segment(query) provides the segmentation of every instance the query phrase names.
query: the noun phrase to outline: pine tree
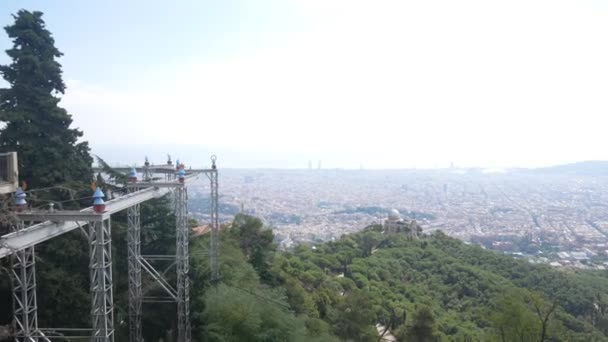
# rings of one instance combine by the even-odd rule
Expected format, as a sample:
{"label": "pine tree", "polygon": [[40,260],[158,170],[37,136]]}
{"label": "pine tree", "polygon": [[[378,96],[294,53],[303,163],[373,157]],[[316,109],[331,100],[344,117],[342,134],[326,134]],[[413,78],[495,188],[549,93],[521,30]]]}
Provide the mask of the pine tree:
{"label": "pine tree", "polygon": [[[21,10],[13,17],[16,22],[4,28],[13,43],[12,48],[6,51],[12,61],[9,65],[0,66],[0,73],[10,86],[0,90],[0,122],[6,124],[0,131],[0,151],[18,151],[20,179],[27,181],[29,189],[63,185],[83,192],[74,198],[90,195],[91,191],[88,187],[92,179],[92,160],[87,142],[77,142],[83,132],[70,127],[72,119],[65,109],[58,106],[60,94],[64,93],[65,85],[62,79],[61,65],[55,60],[63,55],[55,46],[51,33],[46,29],[42,12]],[[88,277],[88,250],[83,236],[78,230],[37,246],[37,253],[45,257],[37,262],[39,321],[40,326],[56,326],[81,327],[89,324]],[[54,192],[38,192],[36,203],[32,193],[28,198],[33,206],[50,200],[66,200],[66,193],[62,191]],[[10,298],[10,288],[7,283],[0,282],[0,298]],[[0,317],[6,317],[10,312],[10,306],[0,302]],[[68,202],[61,205],[78,209],[78,203]],[[90,200],[86,198],[79,206],[90,206]]]}
{"label": "pine tree", "polygon": [[60,100],[58,95],[64,93],[66,87],[62,79],[61,65],[55,60],[63,55],[55,46],[51,33],[46,28],[42,12],[21,10],[14,17],[15,23],[4,28],[13,43],[13,47],[6,51],[13,61],[8,65],[0,66],[0,72],[11,87],[0,90],[0,122],[7,124],[0,132],[0,151],[18,151],[20,177],[28,183],[30,188],[53,186],[70,182],[90,182],[92,175],[92,160],[87,142],[77,142],[83,133],[77,129],[71,128],[72,118],[65,110],[57,105]]}
{"label": "pine tree", "polygon": [[436,326],[434,314],[429,307],[421,306],[414,313],[412,322],[406,327],[405,334],[405,338],[401,339],[414,342],[432,342],[437,340]]}

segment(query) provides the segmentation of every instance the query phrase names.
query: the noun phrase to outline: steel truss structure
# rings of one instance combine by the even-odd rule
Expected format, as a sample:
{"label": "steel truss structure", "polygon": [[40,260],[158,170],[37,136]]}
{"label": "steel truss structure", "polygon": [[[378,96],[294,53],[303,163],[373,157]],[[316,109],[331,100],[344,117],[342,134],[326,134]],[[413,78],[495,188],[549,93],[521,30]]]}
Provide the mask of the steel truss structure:
{"label": "steel truss structure", "polygon": [[114,325],[112,267],[111,228],[111,218],[105,219],[106,220],[89,222],[90,264],[89,262],[90,274],[91,309],[92,325],[92,330],[91,341],[96,342],[114,341]]}
{"label": "steel truss structure", "polygon": [[[141,254],[141,237],[140,214],[140,205],[136,204],[128,209],[127,215],[128,219],[127,244],[128,246],[128,271],[129,291],[128,295],[129,301],[129,340],[132,342],[143,342],[142,333],[142,326],[141,317],[142,309],[141,266],[140,262]],[[138,190],[138,188],[131,188],[130,191],[133,192]]]}
{"label": "steel truss structure", "polygon": [[218,263],[219,249],[219,203],[218,180],[218,174],[215,165],[215,157],[212,157],[213,164],[211,172],[206,173],[210,181],[210,189],[211,197],[210,201],[211,205],[210,211],[211,217],[211,234],[209,251],[211,274],[211,281],[214,285],[219,279],[219,267]]}
{"label": "steel truss structure", "polygon": [[187,193],[185,188],[178,188],[175,190],[176,220],[176,258],[177,280],[177,298],[178,332],[178,341],[191,341],[190,319],[189,302],[190,302],[189,295],[189,230],[187,222]]}
{"label": "steel truss structure", "polygon": [[[186,181],[196,178],[196,174],[205,173],[210,180],[211,212],[211,234],[209,255],[213,282],[218,280],[219,227],[218,208],[218,179],[214,155],[211,169],[188,170],[184,182],[173,179],[175,169],[171,166],[145,166],[137,169],[144,175],[144,182],[128,184],[129,194],[106,202],[106,211],[102,214],[96,214],[91,207],[80,211],[27,212],[17,214],[19,221],[15,232],[0,237],[0,258],[10,255],[13,261],[12,266],[14,308],[17,341],[50,341],[45,332],[50,336],[58,331],[76,331],[82,334],[90,329],[39,329],[37,319],[35,264],[34,245],[80,227],[88,238],[90,255],[89,259],[92,327],[89,340],[96,342],[114,342],[114,323],[111,234],[111,214],[127,209],[128,225],[127,239],[128,251],[129,307],[129,337],[131,342],[143,342],[142,331],[142,302],[177,302],[178,330],[178,342],[191,342],[189,300],[189,229],[187,219],[187,190]],[[141,238],[140,203],[166,195],[173,191],[176,220],[176,255],[165,256],[159,255],[147,256],[141,255]],[[164,278],[164,274],[154,269],[149,260],[173,260],[177,274],[177,283],[174,287]],[[162,298],[146,297],[142,284],[142,270],[148,274],[166,291],[167,297]],[[153,182],[154,173],[165,173],[165,182]],[[25,228],[23,221],[44,222]],[[89,230],[83,229],[86,224]]]}
{"label": "steel truss structure", "polygon": [[[17,329],[16,336],[16,340],[25,340],[27,339],[37,341],[36,335],[38,334],[37,311],[36,285],[35,272],[35,255],[34,246],[15,252],[11,259],[12,263],[13,307],[14,313],[14,321]],[[21,230],[24,225],[22,221],[17,223],[16,231]]]}

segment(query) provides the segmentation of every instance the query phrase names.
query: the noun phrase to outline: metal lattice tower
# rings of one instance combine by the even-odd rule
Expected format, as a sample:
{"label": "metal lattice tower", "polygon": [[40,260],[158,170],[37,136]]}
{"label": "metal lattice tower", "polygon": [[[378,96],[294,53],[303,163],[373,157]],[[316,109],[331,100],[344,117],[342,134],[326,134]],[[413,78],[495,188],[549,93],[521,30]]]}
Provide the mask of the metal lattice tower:
{"label": "metal lattice tower", "polygon": [[[13,302],[14,316],[14,321],[16,332],[16,341],[39,341],[36,337],[38,333],[37,308],[35,268],[35,254],[34,247],[29,247],[16,252],[12,257]],[[17,223],[17,231],[21,230],[24,226],[23,221]]]}
{"label": "metal lattice tower", "polygon": [[91,341],[96,342],[110,342],[114,341],[113,299],[112,266],[111,231],[111,220],[108,218],[101,221],[89,222],[90,264],[90,275],[91,281],[90,286],[92,305],[91,311],[92,321],[92,330]]}
{"label": "metal lattice tower", "polygon": [[[140,259],[141,257],[141,237],[140,214],[140,203],[128,208],[127,216],[128,218],[128,230],[127,234],[128,244],[128,268],[129,290],[128,296],[129,300],[129,341],[134,342],[143,342],[142,331],[142,292],[141,269]],[[138,188],[130,188],[130,192],[138,191]]]}
{"label": "metal lattice tower", "polygon": [[215,155],[211,157],[212,163],[212,168],[207,174],[210,181],[211,209],[210,207],[211,217],[211,233],[209,253],[211,273],[211,280],[212,284],[216,284],[219,279],[219,269],[218,265],[219,249],[219,213],[218,176],[216,162],[216,157]]}
{"label": "metal lattice tower", "polygon": [[177,296],[178,326],[178,341],[183,342],[190,342],[191,338],[189,300],[189,230],[187,220],[187,192],[186,188],[175,188],[176,220],[176,257],[177,279]]}

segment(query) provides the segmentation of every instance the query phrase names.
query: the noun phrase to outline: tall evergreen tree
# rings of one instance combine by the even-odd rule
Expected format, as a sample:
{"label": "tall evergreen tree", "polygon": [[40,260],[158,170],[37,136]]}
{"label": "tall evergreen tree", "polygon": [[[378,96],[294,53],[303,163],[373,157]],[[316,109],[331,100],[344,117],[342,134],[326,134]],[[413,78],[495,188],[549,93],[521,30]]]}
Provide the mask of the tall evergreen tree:
{"label": "tall evergreen tree", "polygon": [[[0,66],[0,73],[10,86],[0,90],[0,123],[6,124],[0,131],[0,151],[18,151],[20,177],[28,183],[30,189],[62,185],[74,190],[83,190],[82,194],[74,197],[79,198],[92,192],[88,187],[93,175],[88,144],[77,140],[82,136],[81,130],[70,128],[72,119],[65,109],[58,106],[60,96],[65,90],[61,68],[57,60],[62,54],[55,46],[51,33],[46,29],[42,12],[21,10],[13,17],[15,22],[4,29],[13,42],[12,48],[6,51],[12,60],[11,64]],[[89,325],[88,272],[88,250],[86,240],[76,231],[38,246],[37,253],[44,257],[39,259],[37,269],[38,284],[39,324],[45,326],[83,327]],[[31,205],[39,205],[49,200],[67,199],[64,191],[43,191],[27,197]],[[10,315],[10,289],[8,282],[0,282],[0,319],[6,320]],[[61,205],[78,208],[78,203],[68,202]],[[79,204],[88,206],[91,201],[87,199]]]}
{"label": "tall evergreen tree", "polygon": [[29,184],[30,188],[52,186],[69,182],[90,182],[92,175],[92,159],[89,154],[88,142],[77,142],[82,135],[81,131],[70,127],[72,119],[65,109],[58,106],[60,99],[57,95],[65,93],[65,85],[62,79],[61,65],[56,61],[63,54],[56,48],[52,35],[46,28],[42,12],[21,10],[14,16],[15,23],[4,28],[13,43],[13,47],[6,51],[13,61],[8,65],[0,66],[0,72],[11,87],[0,90],[0,122],[7,124],[0,132],[0,151],[18,151],[21,178]]}
{"label": "tall evergreen tree", "polygon": [[400,336],[403,340],[415,342],[430,342],[437,341],[438,337],[436,331],[436,327],[435,318],[430,308],[426,306],[420,306],[414,313],[412,322],[406,327],[405,334],[405,338]]}

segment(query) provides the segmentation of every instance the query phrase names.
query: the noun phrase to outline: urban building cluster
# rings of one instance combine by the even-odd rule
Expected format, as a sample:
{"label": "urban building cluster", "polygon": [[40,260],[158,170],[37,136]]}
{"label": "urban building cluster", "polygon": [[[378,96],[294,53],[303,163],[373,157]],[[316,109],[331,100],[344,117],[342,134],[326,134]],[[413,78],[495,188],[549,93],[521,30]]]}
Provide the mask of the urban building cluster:
{"label": "urban building cluster", "polygon": [[[415,219],[426,233],[438,229],[451,236],[490,248],[527,257],[534,262],[544,262],[557,266],[592,267],[603,268],[608,249],[608,177],[547,174],[522,170],[507,172],[487,172],[475,169],[408,170],[221,170],[220,218],[227,222],[235,213],[242,212],[257,216],[274,229],[278,242],[287,247],[300,243],[313,243],[335,239],[343,234],[357,231],[371,224],[383,224],[394,207],[405,219]],[[206,219],[205,197],[208,193],[204,183],[192,187],[190,209],[197,218]]]}

